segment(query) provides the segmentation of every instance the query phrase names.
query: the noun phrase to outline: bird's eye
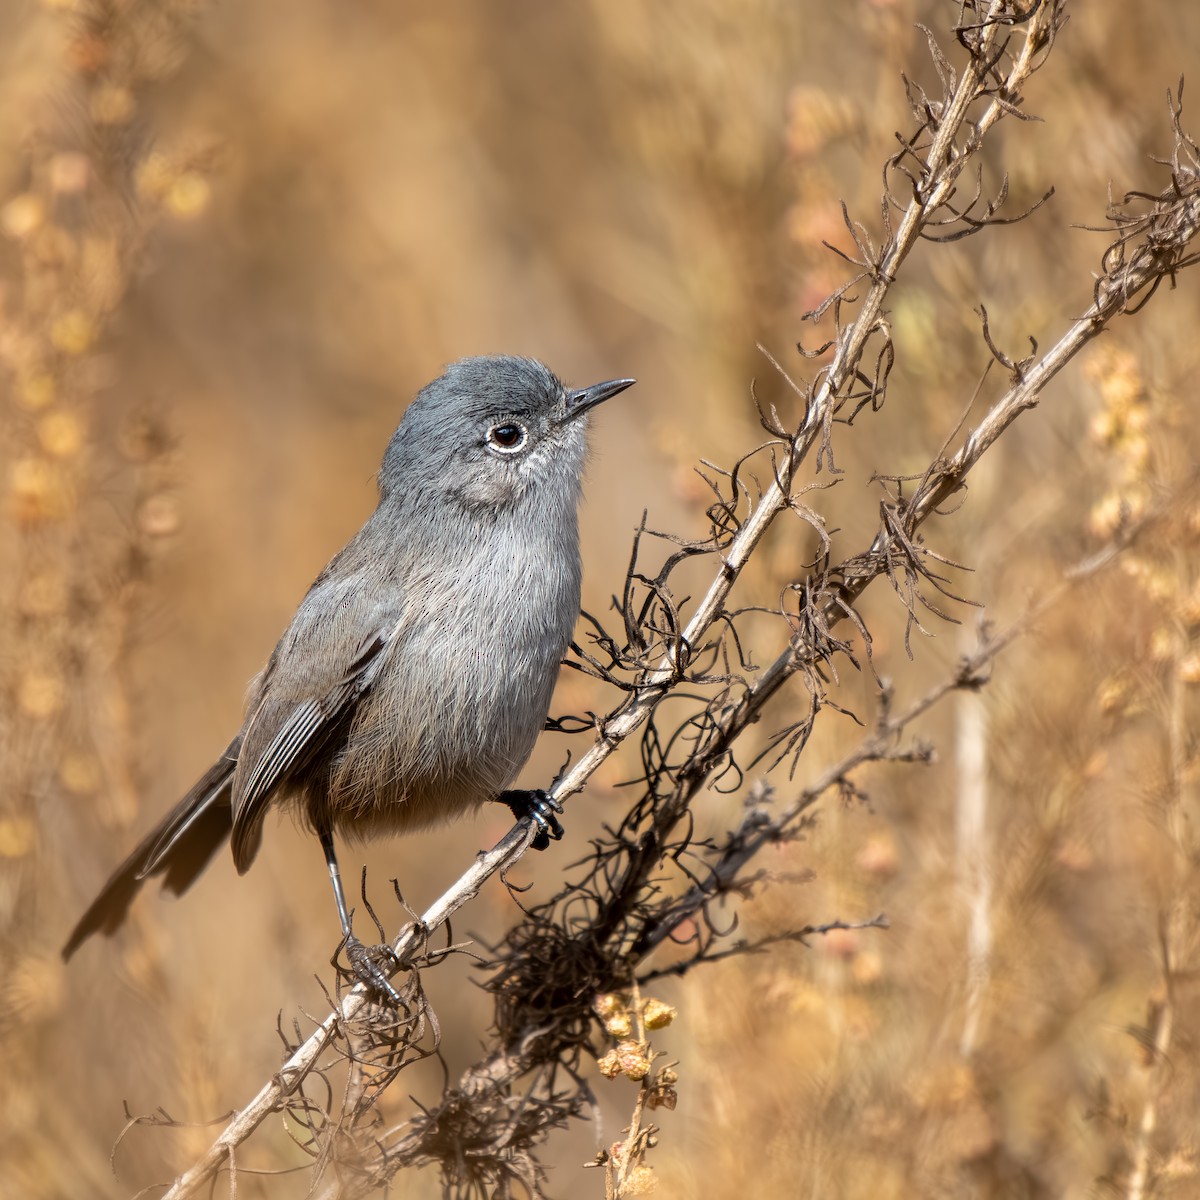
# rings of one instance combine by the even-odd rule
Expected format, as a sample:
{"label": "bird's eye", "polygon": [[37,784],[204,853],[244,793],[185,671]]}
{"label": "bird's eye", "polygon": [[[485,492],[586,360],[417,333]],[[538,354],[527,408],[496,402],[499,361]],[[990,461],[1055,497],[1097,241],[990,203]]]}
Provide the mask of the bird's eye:
{"label": "bird's eye", "polygon": [[526,429],[518,423],[509,421],[494,426],[489,429],[487,436],[488,443],[496,449],[505,452],[512,452],[520,449],[525,444],[528,435]]}

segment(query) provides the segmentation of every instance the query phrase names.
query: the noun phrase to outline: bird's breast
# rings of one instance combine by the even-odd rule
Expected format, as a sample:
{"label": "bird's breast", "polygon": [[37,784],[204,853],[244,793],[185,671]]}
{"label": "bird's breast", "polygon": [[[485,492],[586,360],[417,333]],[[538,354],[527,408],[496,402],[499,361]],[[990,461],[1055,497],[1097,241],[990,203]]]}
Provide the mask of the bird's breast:
{"label": "bird's breast", "polygon": [[330,810],[348,832],[375,833],[381,826],[397,830],[435,823],[491,798],[509,786],[527,759],[544,724],[561,660],[567,648],[579,607],[580,567],[573,538],[564,545],[540,545],[508,537],[465,548],[454,569],[430,570],[414,582],[401,626],[370,692],[364,696],[330,775]]}

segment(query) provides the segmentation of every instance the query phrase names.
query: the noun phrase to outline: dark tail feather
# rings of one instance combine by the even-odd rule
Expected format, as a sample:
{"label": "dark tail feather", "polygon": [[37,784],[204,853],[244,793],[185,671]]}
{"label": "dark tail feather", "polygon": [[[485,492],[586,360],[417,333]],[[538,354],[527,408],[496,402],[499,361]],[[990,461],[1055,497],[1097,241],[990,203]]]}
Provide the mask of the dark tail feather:
{"label": "dark tail feather", "polygon": [[241,742],[240,735],[178,804],[146,837],[119,867],[78,922],[63,949],[63,958],[67,960],[88,937],[100,931],[109,936],[120,927],[136,894],[151,875],[164,874],[163,887],[179,895],[192,884],[232,832],[231,785]]}

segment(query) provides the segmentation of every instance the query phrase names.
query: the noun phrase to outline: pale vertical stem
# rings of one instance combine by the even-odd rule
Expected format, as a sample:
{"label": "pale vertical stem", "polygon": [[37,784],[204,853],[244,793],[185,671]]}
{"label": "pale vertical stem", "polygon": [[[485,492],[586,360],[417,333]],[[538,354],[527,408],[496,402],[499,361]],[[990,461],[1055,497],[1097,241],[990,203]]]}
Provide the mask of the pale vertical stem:
{"label": "pale vertical stem", "polygon": [[[1174,852],[1173,872],[1174,884],[1162,918],[1161,946],[1163,978],[1161,1005],[1151,1004],[1153,1036],[1146,1090],[1131,1155],[1132,1164],[1126,1196],[1131,1200],[1145,1200],[1150,1179],[1153,1136],[1157,1127],[1159,1105],[1170,1074],[1167,1057],[1172,1041],[1174,1004],[1173,975],[1178,946],[1185,936],[1186,901],[1179,899],[1186,884],[1186,872],[1192,849],[1183,808],[1183,773],[1188,755],[1184,686],[1180,673],[1180,664],[1177,659],[1172,665],[1167,717],[1168,726],[1169,780],[1164,821]],[[1176,557],[1176,579],[1185,580],[1188,574]]]}
{"label": "pale vertical stem", "polygon": [[1129,1200],[1145,1200],[1150,1173],[1151,1144],[1156,1127],[1163,1071],[1172,1036],[1173,1010],[1169,985],[1156,1023],[1150,1079],[1139,1122],[1132,1157],[1133,1165],[1126,1194]]}
{"label": "pale vertical stem", "polygon": [[[988,801],[987,768],[988,725],[986,703],[979,691],[967,689],[959,692],[956,703],[955,757],[958,776],[956,808],[956,837],[957,865],[961,892],[966,902],[969,915],[966,942],[966,1016],[960,1043],[960,1052],[965,1058],[972,1054],[977,1043],[984,1002],[990,979],[990,966],[993,941],[992,912],[992,874],[988,835]],[[974,648],[964,645],[963,653],[969,656]]]}

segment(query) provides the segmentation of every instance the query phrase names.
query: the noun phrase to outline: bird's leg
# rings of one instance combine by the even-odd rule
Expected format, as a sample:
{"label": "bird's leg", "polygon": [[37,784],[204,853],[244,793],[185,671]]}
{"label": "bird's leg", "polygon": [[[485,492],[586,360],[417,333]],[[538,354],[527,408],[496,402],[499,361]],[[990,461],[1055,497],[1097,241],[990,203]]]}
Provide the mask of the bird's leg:
{"label": "bird's leg", "polygon": [[351,936],[350,918],[331,832],[321,829],[319,836],[333,888],[343,934],[347,937]]}
{"label": "bird's leg", "polygon": [[531,790],[511,790],[500,793],[496,800],[509,808],[516,819],[531,818],[538,827],[538,832],[531,844],[534,849],[543,850],[548,848],[550,840],[561,840],[564,830],[556,815],[563,813],[563,806],[544,789]]}
{"label": "bird's leg", "polygon": [[400,997],[378,964],[377,959],[381,956],[391,955],[391,947],[385,946],[367,947],[353,935],[340,872],[335,853],[331,831],[321,829],[319,836],[329,872],[344,938],[346,957],[355,976],[379,994],[388,998],[396,1005],[401,1005]]}

